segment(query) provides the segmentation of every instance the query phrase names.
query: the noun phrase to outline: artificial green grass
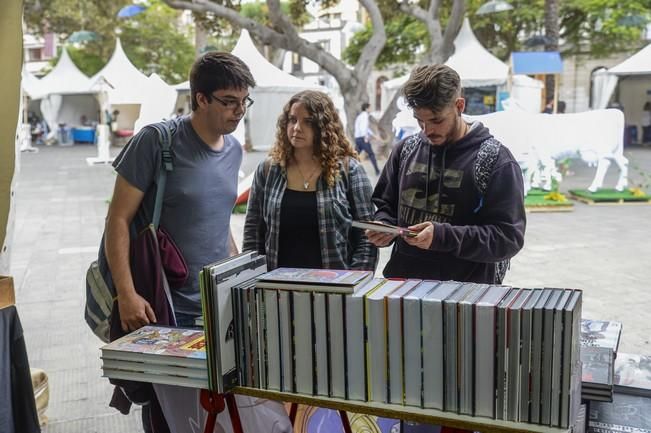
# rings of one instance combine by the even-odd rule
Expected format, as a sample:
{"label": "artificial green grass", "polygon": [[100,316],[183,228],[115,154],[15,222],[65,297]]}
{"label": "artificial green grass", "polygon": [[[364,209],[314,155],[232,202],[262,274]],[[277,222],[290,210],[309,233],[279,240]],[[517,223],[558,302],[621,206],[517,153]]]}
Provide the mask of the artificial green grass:
{"label": "artificial green grass", "polygon": [[651,196],[647,195],[647,194],[639,196],[634,195],[630,190],[618,191],[611,189],[600,189],[593,193],[583,189],[574,189],[569,191],[574,196],[597,202],[621,202],[619,201],[628,202],[646,202],[651,201]]}
{"label": "artificial green grass", "polygon": [[531,189],[525,198],[525,207],[571,207],[574,205],[568,201],[561,202],[561,201],[547,199],[544,197],[551,193],[550,192],[537,189]]}

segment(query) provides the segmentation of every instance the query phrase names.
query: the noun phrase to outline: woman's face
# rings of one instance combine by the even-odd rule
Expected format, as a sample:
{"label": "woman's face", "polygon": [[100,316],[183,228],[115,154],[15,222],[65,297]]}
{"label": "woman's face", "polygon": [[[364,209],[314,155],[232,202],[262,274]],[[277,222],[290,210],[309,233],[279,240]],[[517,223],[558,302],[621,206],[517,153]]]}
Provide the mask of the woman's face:
{"label": "woman's face", "polygon": [[313,119],[305,107],[301,102],[295,102],[290,108],[287,125],[287,136],[292,146],[296,149],[313,148],[314,144],[314,136]]}

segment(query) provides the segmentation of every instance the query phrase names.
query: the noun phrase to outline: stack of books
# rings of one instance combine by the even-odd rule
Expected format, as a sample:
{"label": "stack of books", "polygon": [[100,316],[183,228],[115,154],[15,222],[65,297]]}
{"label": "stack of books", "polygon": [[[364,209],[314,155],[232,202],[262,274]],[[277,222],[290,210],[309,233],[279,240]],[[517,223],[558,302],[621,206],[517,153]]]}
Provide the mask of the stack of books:
{"label": "stack of books", "polygon": [[583,400],[612,401],[614,388],[614,374],[618,348],[622,330],[622,323],[614,321],[581,319],[581,360],[583,365],[582,374],[582,396]]}
{"label": "stack of books", "polygon": [[268,278],[264,275],[253,281],[233,287],[236,350],[240,384],[244,386],[311,395],[414,406],[517,422],[527,422],[565,428],[572,425],[580,406],[581,364],[579,354],[580,319],[582,291],[570,289],[525,289],[448,281],[392,280],[362,277],[345,291],[341,286],[323,281],[316,285],[299,283],[289,271],[277,271],[282,278]]}
{"label": "stack of books", "polygon": [[102,347],[101,352],[103,375],[109,378],[183,386],[197,388],[208,388],[208,380],[204,334],[203,330],[188,329],[157,326],[146,326]]}

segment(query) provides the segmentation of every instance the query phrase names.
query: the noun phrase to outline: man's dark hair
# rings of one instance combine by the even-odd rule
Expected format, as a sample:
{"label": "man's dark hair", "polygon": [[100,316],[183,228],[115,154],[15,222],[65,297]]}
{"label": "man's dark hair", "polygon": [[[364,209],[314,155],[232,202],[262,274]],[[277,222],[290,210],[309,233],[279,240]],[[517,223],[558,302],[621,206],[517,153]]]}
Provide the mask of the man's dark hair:
{"label": "man's dark hair", "polygon": [[402,92],[410,108],[426,108],[430,109],[434,112],[438,112],[442,110],[453,103],[456,99],[462,95],[460,78],[457,72],[448,66],[441,64],[428,65],[420,66],[413,69],[408,80],[404,86]]}
{"label": "man's dark hair", "polygon": [[362,112],[367,110],[370,106],[370,104],[366,102],[362,104],[361,109]]}
{"label": "man's dark hair", "polygon": [[562,101],[558,101],[557,108],[557,113],[565,113],[566,107],[566,102],[561,100]]}
{"label": "man's dark hair", "polygon": [[256,83],[247,65],[239,58],[229,53],[212,51],[204,54],[195,61],[190,72],[190,83],[192,110],[194,111],[198,108],[197,97],[198,93],[204,94],[210,102],[212,93],[217,90],[230,89],[243,89],[255,87]]}

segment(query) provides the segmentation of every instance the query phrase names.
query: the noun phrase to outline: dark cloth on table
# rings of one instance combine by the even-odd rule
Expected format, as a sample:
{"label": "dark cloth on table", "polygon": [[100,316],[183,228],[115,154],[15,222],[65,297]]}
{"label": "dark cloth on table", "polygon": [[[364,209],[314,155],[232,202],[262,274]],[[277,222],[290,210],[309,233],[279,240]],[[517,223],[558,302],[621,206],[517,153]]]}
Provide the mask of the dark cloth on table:
{"label": "dark cloth on table", "polygon": [[0,432],[7,433],[26,433],[41,432],[35,403],[28,358],[21,324],[15,305],[0,309]]}

